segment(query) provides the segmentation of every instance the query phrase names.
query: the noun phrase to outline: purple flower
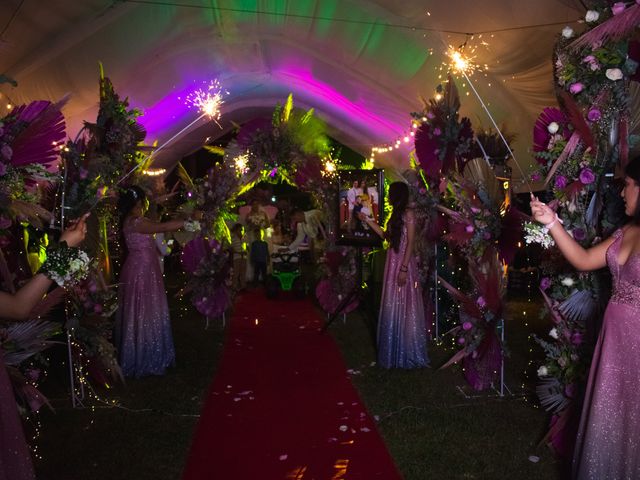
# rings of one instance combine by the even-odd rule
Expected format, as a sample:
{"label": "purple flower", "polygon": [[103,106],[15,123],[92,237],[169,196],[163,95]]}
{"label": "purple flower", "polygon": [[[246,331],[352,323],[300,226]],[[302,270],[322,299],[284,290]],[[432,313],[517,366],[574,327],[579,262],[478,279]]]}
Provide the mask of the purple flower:
{"label": "purple flower", "polygon": [[584,168],[580,173],[579,178],[581,182],[585,185],[589,185],[595,181],[595,175],[592,170],[588,168]]}
{"label": "purple flower", "polygon": [[10,220],[9,218],[2,216],[0,216],[0,230],[8,229],[12,224],[11,218]]}
{"label": "purple flower", "polygon": [[584,85],[582,83],[578,82],[571,84],[569,89],[570,93],[575,94],[579,93],[584,89]]}
{"label": "purple flower", "polygon": [[440,128],[436,127],[437,128],[434,128],[433,132],[434,136],[440,136],[442,132]]}
{"label": "purple flower", "polygon": [[539,172],[534,172],[531,176],[531,180],[535,182],[537,182],[541,180],[542,178]]}
{"label": "purple flower", "polygon": [[9,161],[12,158],[13,154],[12,148],[9,145],[5,144],[0,148],[0,154]]}
{"label": "purple flower", "polygon": [[473,225],[468,225],[465,227],[465,231],[468,233],[472,233],[474,232],[474,228]]}
{"label": "purple flower", "polygon": [[571,335],[571,343],[575,345],[581,345],[583,342],[583,337],[581,333],[580,332],[576,332]]}
{"label": "purple flower", "polygon": [[79,173],[79,178],[82,179],[86,179],[88,176],[89,171],[83,168],[80,168]]}
{"label": "purple flower", "polygon": [[623,12],[626,8],[626,6],[624,2],[617,2],[612,5],[611,10],[613,14],[613,15],[617,15]]}
{"label": "purple flower", "polygon": [[587,55],[589,56],[584,57],[582,61],[583,62],[587,63],[591,63],[595,61],[597,61],[596,60],[595,56],[591,55]]}
{"label": "purple flower", "polygon": [[591,122],[596,122],[600,120],[602,115],[601,114],[600,110],[596,108],[591,108],[593,109],[590,109],[587,115],[588,120]]}
{"label": "purple flower", "polygon": [[5,163],[1,162],[0,163],[0,176],[4,176],[7,172],[7,167]]}
{"label": "purple flower", "polygon": [[487,231],[486,230],[483,234],[483,238],[486,240],[492,239],[491,238],[491,233]]}
{"label": "purple flower", "polygon": [[419,193],[423,195],[427,193],[427,190],[424,188],[420,188],[419,191]]}
{"label": "purple flower", "polygon": [[551,279],[548,277],[543,277],[541,280],[540,285],[540,289],[543,290],[543,291],[548,289],[551,285]]}
{"label": "purple flower", "polygon": [[458,340],[458,344],[462,345],[466,342],[465,338],[461,337]]}
{"label": "purple flower", "polygon": [[567,185],[567,178],[562,175],[558,175],[555,180],[554,185],[556,188],[561,189],[565,188]]}
{"label": "purple flower", "polygon": [[467,321],[468,322],[464,322],[462,326],[465,331],[466,331],[470,330],[473,326],[473,324],[472,323]]}
{"label": "purple flower", "polygon": [[436,117],[435,116],[432,112],[427,112],[426,116],[428,119],[432,119]]}
{"label": "purple flower", "polygon": [[97,315],[98,314],[102,313],[102,305],[98,304],[95,304],[94,307],[94,311]]}
{"label": "purple flower", "polygon": [[584,230],[580,228],[577,228],[573,230],[573,236],[575,240],[580,241],[584,240],[586,238],[586,234]]}
{"label": "purple flower", "polygon": [[481,296],[479,296],[476,302],[479,307],[482,308],[486,307],[487,304],[485,299]]}

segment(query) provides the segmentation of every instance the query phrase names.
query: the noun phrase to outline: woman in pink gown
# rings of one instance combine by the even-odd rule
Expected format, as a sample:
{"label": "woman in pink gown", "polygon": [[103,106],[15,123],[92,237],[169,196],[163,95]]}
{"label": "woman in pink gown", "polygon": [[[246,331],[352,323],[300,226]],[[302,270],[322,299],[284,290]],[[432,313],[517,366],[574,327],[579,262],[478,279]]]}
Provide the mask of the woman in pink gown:
{"label": "woman in pink gown", "polygon": [[535,199],[531,203],[533,218],[547,226],[557,245],[568,261],[581,271],[593,270],[608,266],[613,278],[613,293],[606,310],[592,361],[573,459],[573,478],[580,480],[607,480],[640,479],[640,402],[637,397],[640,388],[640,156],[631,162],[626,168],[625,186],[622,193],[625,202],[626,214],[633,218],[630,223],[617,231],[608,239],[588,250],[584,249],[572,239],[557,220],[555,213],[547,206]]}
{"label": "woman in pink gown", "polygon": [[409,197],[408,186],[402,182],[393,182],[389,188],[389,202],[393,208],[386,234],[373,219],[361,214],[360,218],[382,237],[389,239],[390,247],[387,252],[378,327],[378,364],[384,368],[418,368],[427,366],[429,362],[427,355],[426,342],[427,337],[422,292],[418,276],[417,261],[413,251],[415,231],[413,210],[408,207]]}
{"label": "woman in pink gown", "polygon": [[122,229],[127,255],[119,277],[119,307],[117,312],[115,328],[115,340],[118,351],[120,365],[125,376],[139,377],[149,375],[163,375],[167,367],[175,364],[175,356],[168,305],[162,274],[157,257],[157,248],[152,234],[178,230],[184,226],[184,220],[173,220],[161,223],[154,222],[144,217],[149,204],[143,189],[133,186],[124,191],[120,197],[118,206],[120,211]]}
{"label": "woman in pink gown", "polygon": [[[3,359],[3,354],[0,349],[0,480],[34,480],[35,476],[30,453],[24,435],[13,390]],[[27,318],[30,312],[42,298],[51,286],[52,281],[43,274],[37,274],[13,295],[5,292],[0,292],[0,318],[10,320],[23,320]],[[81,243],[86,233],[85,216],[62,234],[60,241],[65,241],[70,247],[74,247]]]}

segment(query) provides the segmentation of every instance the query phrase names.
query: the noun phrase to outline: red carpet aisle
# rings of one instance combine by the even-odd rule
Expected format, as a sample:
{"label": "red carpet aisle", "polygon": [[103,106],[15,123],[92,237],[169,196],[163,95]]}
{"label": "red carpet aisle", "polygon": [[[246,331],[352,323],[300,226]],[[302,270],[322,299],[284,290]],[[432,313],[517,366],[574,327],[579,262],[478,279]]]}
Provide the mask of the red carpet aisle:
{"label": "red carpet aisle", "polygon": [[341,356],[330,335],[318,333],[322,320],[310,302],[287,299],[268,301],[261,292],[250,292],[239,299],[231,323],[221,364],[204,407],[184,473],[184,480],[291,480],[374,479],[394,480],[400,477],[377,431],[373,420],[365,410],[349,378]]}

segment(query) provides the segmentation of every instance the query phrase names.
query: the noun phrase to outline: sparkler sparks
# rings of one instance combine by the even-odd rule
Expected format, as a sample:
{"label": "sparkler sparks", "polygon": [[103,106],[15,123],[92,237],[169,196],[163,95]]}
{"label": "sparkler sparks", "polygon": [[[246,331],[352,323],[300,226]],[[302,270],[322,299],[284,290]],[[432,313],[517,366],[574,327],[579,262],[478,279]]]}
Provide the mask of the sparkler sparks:
{"label": "sparkler sparks", "polygon": [[221,118],[220,106],[224,103],[223,96],[229,94],[229,92],[223,89],[218,80],[216,79],[207,84],[206,88],[196,90],[187,96],[185,103],[190,107],[198,109],[203,116],[207,116],[208,118],[217,122]]}

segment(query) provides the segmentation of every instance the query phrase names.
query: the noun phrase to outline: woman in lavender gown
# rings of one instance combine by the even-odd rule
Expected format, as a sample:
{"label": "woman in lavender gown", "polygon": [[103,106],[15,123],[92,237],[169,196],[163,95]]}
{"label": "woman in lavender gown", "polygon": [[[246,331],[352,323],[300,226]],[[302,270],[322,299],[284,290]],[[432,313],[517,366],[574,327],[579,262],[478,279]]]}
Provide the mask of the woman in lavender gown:
{"label": "woman in lavender gown", "polygon": [[[0,480],[34,480],[35,476],[30,453],[27,445],[16,405],[16,401],[11,383],[3,361],[3,354],[0,349]],[[18,290],[15,294],[0,292],[0,318],[10,320],[25,320],[31,311],[43,297],[51,286],[52,281],[40,272]],[[86,215],[62,234],[60,240],[66,242],[68,246],[74,247],[80,244],[86,235]]]}
{"label": "woman in lavender gown", "polygon": [[414,254],[415,221],[414,212],[409,206],[409,188],[404,182],[393,182],[389,188],[389,201],[393,209],[385,233],[374,220],[364,215],[359,216],[379,235],[388,239],[390,246],[387,252],[378,328],[378,364],[385,368],[420,368],[428,365],[426,345],[426,329],[421,287],[419,282],[416,258]]}
{"label": "woman in lavender gown", "polygon": [[563,255],[579,270],[593,270],[608,266],[613,278],[613,293],[607,307],[592,361],[573,459],[573,478],[580,480],[595,479],[619,480],[640,478],[640,456],[637,451],[640,446],[640,403],[637,398],[640,388],[640,156],[631,162],[625,170],[625,184],[622,194],[625,204],[626,214],[632,218],[631,222],[601,243],[587,250],[583,249],[562,227],[555,214],[549,207],[535,199],[531,201],[532,214],[537,221],[546,225]]}
{"label": "woman in lavender gown", "polygon": [[163,375],[166,368],[174,364],[175,356],[167,299],[162,274],[157,257],[157,248],[152,234],[177,230],[184,227],[185,220],[172,220],[160,223],[152,221],[144,217],[149,203],[143,190],[136,185],[125,190],[120,196],[118,206],[121,217],[121,228],[127,255],[120,274],[119,305],[116,318],[115,333],[116,346],[118,350],[120,365],[125,376],[141,377],[147,375]]}

